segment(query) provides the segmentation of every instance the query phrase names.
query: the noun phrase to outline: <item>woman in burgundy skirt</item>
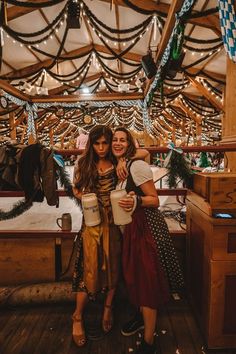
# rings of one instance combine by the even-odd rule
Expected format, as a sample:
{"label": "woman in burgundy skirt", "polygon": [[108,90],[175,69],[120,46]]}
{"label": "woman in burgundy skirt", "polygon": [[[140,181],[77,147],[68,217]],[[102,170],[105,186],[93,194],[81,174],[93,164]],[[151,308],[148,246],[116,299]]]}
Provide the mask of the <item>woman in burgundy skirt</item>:
{"label": "woman in burgundy skirt", "polygon": [[[171,292],[183,287],[183,279],[179,264],[172,242],[167,225],[163,217],[158,208],[159,201],[156,189],[153,180],[152,172],[149,165],[145,162],[141,160],[130,159],[135,155],[136,149],[132,136],[129,131],[122,127],[117,128],[113,136],[112,147],[112,151],[117,160],[124,157],[127,161],[127,165],[129,172],[127,179],[119,183],[117,188],[125,188],[130,195],[136,195],[136,207],[132,215],[132,222],[125,226],[123,237],[123,244],[122,259],[124,276],[130,300],[139,310],[139,315],[132,320],[123,327],[122,333],[127,336],[132,334],[144,326],[144,339],[135,354],[152,354],[156,353],[156,349],[153,343],[157,317],[157,309],[169,300]],[[134,198],[127,197],[120,200],[119,205],[129,212],[133,208],[134,202]]]}

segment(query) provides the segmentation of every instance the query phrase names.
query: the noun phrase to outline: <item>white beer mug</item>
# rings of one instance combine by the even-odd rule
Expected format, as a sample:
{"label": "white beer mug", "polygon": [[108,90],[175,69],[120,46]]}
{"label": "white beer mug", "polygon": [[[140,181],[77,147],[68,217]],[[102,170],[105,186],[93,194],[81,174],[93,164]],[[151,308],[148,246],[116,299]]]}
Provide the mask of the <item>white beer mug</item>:
{"label": "white beer mug", "polygon": [[127,193],[125,189],[119,189],[111,191],[110,197],[111,201],[112,210],[114,222],[114,224],[119,225],[124,225],[128,224],[132,222],[132,214],[133,210],[129,211],[125,211],[122,207],[120,207],[118,203],[120,199],[127,196]]}
{"label": "white beer mug", "polygon": [[99,210],[98,201],[97,197],[95,193],[88,193],[83,195],[82,196],[82,200],[81,198],[83,212],[85,224],[87,226],[96,226],[100,224],[101,223],[101,219]]}

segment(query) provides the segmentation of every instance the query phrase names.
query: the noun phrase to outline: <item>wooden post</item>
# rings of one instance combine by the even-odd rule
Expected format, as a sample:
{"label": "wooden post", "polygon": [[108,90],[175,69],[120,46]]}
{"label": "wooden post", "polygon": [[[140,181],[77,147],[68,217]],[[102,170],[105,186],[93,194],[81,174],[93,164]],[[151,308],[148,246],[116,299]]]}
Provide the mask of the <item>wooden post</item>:
{"label": "wooden post", "polygon": [[36,138],[32,135],[34,134],[30,134],[28,138],[28,144],[30,145],[36,143]]}
{"label": "wooden post", "polygon": [[[236,93],[236,64],[232,62],[228,57],[227,59],[227,70],[226,81],[225,104],[225,114],[222,120],[222,139],[221,143],[225,144],[236,143],[236,122],[235,118],[236,106],[236,99],[235,101]],[[236,173],[236,152],[230,152],[225,154],[228,156],[225,160],[225,169]]]}
{"label": "wooden post", "polygon": [[150,147],[148,146],[152,145],[153,141],[151,137],[149,135],[145,129],[144,134],[144,143],[145,147]]}
{"label": "wooden post", "polygon": [[22,135],[21,136],[20,143],[23,144],[24,140],[24,138],[27,128],[26,124],[23,128]]}
{"label": "wooden post", "polygon": [[61,149],[65,148],[64,147],[64,135],[62,135],[61,138]]}
{"label": "wooden post", "polygon": [[53,128],[50,128],[49,135],[50,141],[50,145],[53,146],[54,144],[54,132]]}
{"label": "wooden post", "polygon": [[186,139],[187,141],[186,136],[186,128],[185,123],[186,125],[186,120],[187,119],[183,118],[181,123],[182,137],[183,139],[181,145],[182,146],[186,145]]}
{"label": "wooden post", "polygon": [[190,136],[192,129],[192,122],[190,122],[190,123],[187,136],[186,145],[188,146],[190,138]]}
{"label": "wooden post", "polygon": [[9,113],[9,117],[10,133],[10,137],[12,140],[16,140],[17,136],[16,135],[15,118],[14,113],[12,112]]}
{"label": "wooden post", "polygon": [[196,123],[196,145],[201,146],[201,142],[202,142],[201,138],[202,132],[202,125],[197,122]]}
{"label": "wooden post", "polygon": [[172,132],[171,139],[174,144],[176,144],[176,130],[174,126],[173,125]]}

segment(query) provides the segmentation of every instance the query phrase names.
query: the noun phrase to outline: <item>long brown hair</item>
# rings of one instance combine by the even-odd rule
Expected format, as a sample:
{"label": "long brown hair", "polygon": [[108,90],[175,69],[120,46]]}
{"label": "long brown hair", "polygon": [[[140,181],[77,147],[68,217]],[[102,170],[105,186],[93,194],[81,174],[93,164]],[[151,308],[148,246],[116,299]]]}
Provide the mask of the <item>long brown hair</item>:
{"label": "long brown hair", "polygon": [[124,132],[126,135],[128,143],[128,147],[126,153],[124,157],[129,159],[133,157],[134,157],[135,153],[136,153],[136,149],[134,139],[130,132],[124,127],[118,127],[120,128],[116,128],[114,132],[115,133],[119,131]]}
{"label": "long brown hair", "polygon": [[98,125],[93,127],[89,134],[88,140],[86,146],[85,151],[81,158],[79,159],[78,164],[78,168],[75,175],[75,185],[78,189],[82,190],[84,189],[90,191],[95,191],[96,184],[98,175],[96,164],[98,162],[99,158],[93,148],[93,144],[99,139],[100,139],[103,135],[109,145],[109,150],[106,159],[112,162],[115,160],[112,154],[111,148],[112,138],[113,134],[111,129],[109,127],[102,125]]}

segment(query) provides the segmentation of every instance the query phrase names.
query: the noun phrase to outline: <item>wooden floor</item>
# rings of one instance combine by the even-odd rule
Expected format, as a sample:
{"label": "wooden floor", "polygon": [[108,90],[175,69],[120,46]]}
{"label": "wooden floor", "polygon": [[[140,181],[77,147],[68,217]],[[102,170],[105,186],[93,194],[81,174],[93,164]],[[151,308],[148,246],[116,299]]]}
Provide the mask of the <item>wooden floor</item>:
{"label": "wooden floor", "polygon": [[[89,340],[87,344],[84,348],[77,348],[72,340],[71,333],[71,316],[73,309],[72,304],[50,305],[1,309],[0,322],[0,354],[73,354],[77,353],[84,354],[124,354],[133,353],[136,343],[141,340],[139,334],[129,337],[125,337],[120,334],[120,330],[123,322],[130,318],[132,311],[131,307],[124,301],[120,301],[115,304],[114,312],[115,316],[115,324],[112,332],[104,336],[98,340]],[[185,300],[173,300],[159,315],[156,339],[156,344],[159,354],[236,354],[236,349],[208,350],[204,347],[204,343],[189,306]],[[96,327],[100,332],[100,326],[102,310],[102,302],[90,303],[87,307],[85,317],[85,325],[90,333]]]}

